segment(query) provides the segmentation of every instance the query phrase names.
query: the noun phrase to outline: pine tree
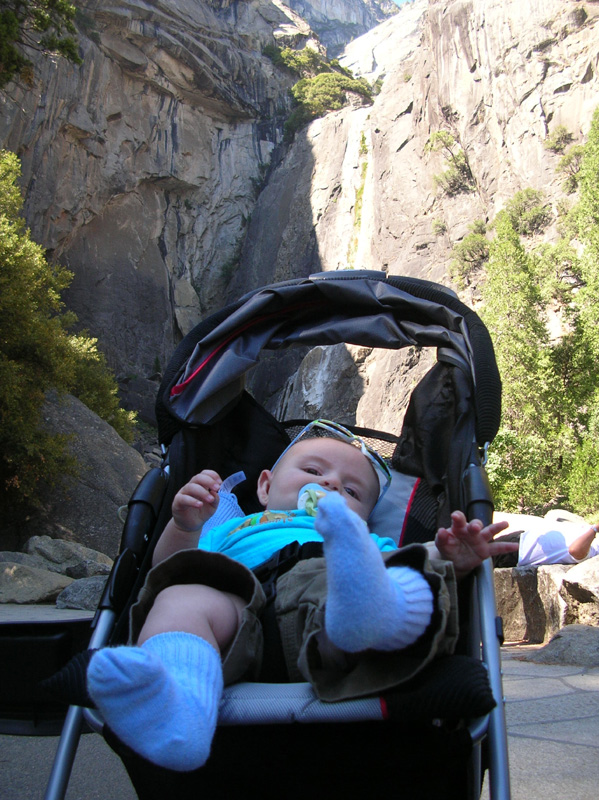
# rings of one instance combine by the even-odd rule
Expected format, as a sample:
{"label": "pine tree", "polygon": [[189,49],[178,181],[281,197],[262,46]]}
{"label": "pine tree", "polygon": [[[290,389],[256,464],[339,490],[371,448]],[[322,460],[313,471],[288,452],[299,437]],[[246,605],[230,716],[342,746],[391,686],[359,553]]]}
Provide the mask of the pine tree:
{"label": "pine tree", "polygon": [[69,0],[3,0],[0,16],[0,88],[32,66],[26,50],[36,50],[46,53],[54,53],[63,57],[76,64],[82,63],[75,38],[76,30],[74,23],[76,8]]}

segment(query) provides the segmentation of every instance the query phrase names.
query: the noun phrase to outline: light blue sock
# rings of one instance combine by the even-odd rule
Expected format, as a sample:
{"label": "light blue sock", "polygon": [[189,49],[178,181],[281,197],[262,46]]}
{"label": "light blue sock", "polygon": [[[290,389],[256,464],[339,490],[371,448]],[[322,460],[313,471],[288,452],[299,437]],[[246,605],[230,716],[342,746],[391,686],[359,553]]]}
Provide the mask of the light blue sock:
{"label": "light blue sock", "polygon": [[320,501],[315,522],[316,529],[323,538],[327,572],[327,597],[325,609],[325,627],[327,635],[334,645],[347,652],[357,652],[369,649],[388,651],[403,649],[417,640],[429,624],[433,609],[433,597],[428,583],[420,573],[407,567],[386,568],[381,553],[369,533],[366,523],[350,509],[340,495],[332,493]]}
{"label": "light blue sock", "polygon": [[180,632],[167,632],[150,638],[140,647],[124,646],[99,650],[92,658],[87,671],[89,693],[102,713],[107,724],[123,742],[149,761],[166,768],[179,771],[191,771],[203,765],[208,758],[217,720],[217,713],[223,687],[221,657],[208,642],[192,634]]}

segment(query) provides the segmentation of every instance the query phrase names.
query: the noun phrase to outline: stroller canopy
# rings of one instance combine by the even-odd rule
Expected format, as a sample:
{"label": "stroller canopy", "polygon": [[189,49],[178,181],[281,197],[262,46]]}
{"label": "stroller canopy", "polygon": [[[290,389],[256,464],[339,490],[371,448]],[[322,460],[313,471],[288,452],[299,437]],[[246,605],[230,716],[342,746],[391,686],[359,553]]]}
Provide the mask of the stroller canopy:
{"label": "stroller canopy", "polygon": [[482,443],[492,440],[499,425],[501,389],[491,342],[486,329],[477,316],[451,293],[425,281],[406,278],[386,278],[382,272],[324,272],[304,279],[275,284],[251,293],[194,328],[182,342],[172,359],[158,399],[157,412],[159,422],[168,416],[188,425],[209,425],[243,393],[245,373],[258,362],[262,348],[275,349],[298,345],[328,345],[346,343],[375,348],[399,349],[410,346],[439,348],[439,358],[456,362],[473,380],[477,411],[476,439]]}

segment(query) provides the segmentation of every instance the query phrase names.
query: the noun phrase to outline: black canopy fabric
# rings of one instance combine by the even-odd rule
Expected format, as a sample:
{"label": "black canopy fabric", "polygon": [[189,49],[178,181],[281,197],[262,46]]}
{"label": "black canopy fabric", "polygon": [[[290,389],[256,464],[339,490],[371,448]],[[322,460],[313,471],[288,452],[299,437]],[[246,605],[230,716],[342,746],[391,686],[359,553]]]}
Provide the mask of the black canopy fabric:
{"label": "black canopy fabric", "polygon": [[463,474],[473,456],[473,445],[479,448],[492,441],[500,424],[501,386],[490,335],[478,316],[444,286],[412,278],[388,277],[379,272],[349,270],[323,273],[264,287],[241,298],[200,323],[181,342],[168,365],[157,397],[156,410],[160,442],[169,446],[172,492],[199,469],[209,467],[225,474],[243,468],[248,478],[239,491],[251,512],[255,494],[243,486],[254,486],[260,469],[273,462],[289,440],[282,426],[244,391],[245,374],[258,362],[262,349],[276,350],[296,345],[328,345],[342,342],[396,350],[408,346],[437,348],[438,361],[413,392],[393,459],[393,466],[400,472],[425,478],[430,500],[419,510],[423,530],[449,522],[450,510],[463,507]]}
{"label": "black canopy fabric", "polygon": [[183,425],[210,425],[243,393],[245,373],[258,362],[262,349],[277,349],[298,345],[330,345],[344,342],[374,348],[399,349],[410,346],[439,348],[445,359],[459,363],[473,380],[477,398],[496,397],[489,405],[492,418],[485,417],[476,438],[491,441],[497,429],[500,388],[490,338],[478,317],[452,294],[436,284],[407,278],[385,278],[382,273],[345,271],[321,273],[308,278],[271,285],[249,294],[196,327],[183,341],[174,356],[160,392],[157,413],[159,420],[166,414]]}

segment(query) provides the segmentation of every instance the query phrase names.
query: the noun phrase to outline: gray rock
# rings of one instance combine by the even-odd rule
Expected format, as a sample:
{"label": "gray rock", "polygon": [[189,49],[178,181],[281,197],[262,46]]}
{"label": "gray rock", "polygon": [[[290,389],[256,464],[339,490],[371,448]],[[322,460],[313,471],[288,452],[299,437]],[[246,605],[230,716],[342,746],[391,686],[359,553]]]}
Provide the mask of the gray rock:
{"label": "gray rock", "polygon": [[64,574],[61,564],[55,564],[38,555],[25,552],[4,551],[0,551],[0,563],[9,562],[43,570]]}
{"label": "gray rock", "polygon": [[585,625],[599,626],[599,555],[572,567],[564,577],[560,590],[560,594],[567,606],[566,623],[579,623]]}
{"label": "gray rock", "polygon": [[100,576],[95,576],[75,580],[66,587],[59,595],[56,600],[56,607],[62,609],[71,609],[96,610],[100,600],[107,578]]}
{"label": "gray rock", "polygon": [[106,555],[76,542],[59,539],[53,539],[48,536],[34,536],[29,539],[25,546],[25,553],[36,556],[46,563],[45,568],[62,573],[74,578],[88,577],[92,575],[107,575],[110,571],[113,561]]}
{"label": "gray rock", "polygon": [[564,564],[540,567],[523,567],[495,569],[494,574],[495,589],[498,613],[502,616],[505,640],[515,642],[524,640],[533,643],[547,642],[565,623],[566,605],[559,591],[564,576],[570,568]]}
{"label": "gray rock", "polygon": [[0,567],[2,574],[0,581],[0,603],[47,603],[55,601],[58,608],[95,610],[113,562],[110,558],[76,542],[54,539],[47,536],[34,536],[27,541],[24,553],[0,552]]}
{"label": "gray rock", "polygon": [[573,624],[565,627],[551,639],[549,643],[539,650],[522,656],[521,660],[547,664],[558,664],[580,666],[590,668],[599,667],[599,628],[587,625]]}
{"label": "gray rock", "polygon": [[10,562],[5,562],[0,565],[0,603],[31,604],[52,603],[66,587],[73,583],[71,578],[49,571]]}
{"label": "gray rock", "polygon": [[93,559],[86,559],[66,568],[65,574],[74,579],[79,579],[97,576],[106,576],[110,574],[111,568],[110,564],[99,563]]}
{"label": "gray rock", "polygon": [[537,567],[519,567],[511,569],[494,569],[494,579],[498,613],[502,617],[506,642],[527,641],[531,643],[546,643],[566,626],[575,625],[599,626],[599,556],[575,565],[549,565]]}
{"label": "gray rock", "polygon": [[8,549],[22,550],[25,542],[31,537],[36,535],[73,541],[113,558],[118,554],[123,525],[118,516],[118,508],[129,501],[132,493],[147,467],[141,455],[118,435],[115,430],[77,399],[69,395],[60,398],[51,392],[43,409],[43,419],[47,430],[71,436],[69,448],[79,463],[78,477],[66,479],[61,487],[40,487],[40,508],[19,525],[16,531],[3,533],[3,545]]}

